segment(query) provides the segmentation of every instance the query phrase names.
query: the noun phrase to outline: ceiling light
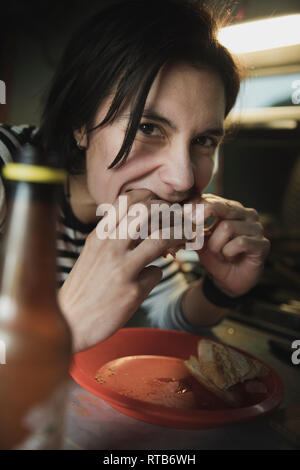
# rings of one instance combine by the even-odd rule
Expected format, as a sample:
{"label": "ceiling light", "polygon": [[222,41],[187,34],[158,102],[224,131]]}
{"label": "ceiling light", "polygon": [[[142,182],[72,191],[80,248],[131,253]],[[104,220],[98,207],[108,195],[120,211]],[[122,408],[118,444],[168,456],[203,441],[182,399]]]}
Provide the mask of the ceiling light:
{"label": "ceiling light", "polygon": [[265,19],[238,24],[222,28],[219,32],[218,37],[219,41],[233,53],[238,54],[260,51],[300,44],[300,13],[291,15]]}

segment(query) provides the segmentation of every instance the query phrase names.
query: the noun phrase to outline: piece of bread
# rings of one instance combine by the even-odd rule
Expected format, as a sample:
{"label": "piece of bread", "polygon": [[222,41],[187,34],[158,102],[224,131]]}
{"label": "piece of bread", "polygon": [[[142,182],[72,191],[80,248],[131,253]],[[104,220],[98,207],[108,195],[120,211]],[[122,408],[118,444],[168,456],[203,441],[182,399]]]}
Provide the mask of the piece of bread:
{"label": "piece of bread", "polygon": [[[176,253],[181,250],[184,249],[185,249],[186,243],[187,242],[185,242],[176,247],[172,247],[166,250],[166,252],[162,255],[165,257],[169,254],[171,254],[176,260]],[[204,225],[203,233],[205,237],[210,235],[211,232],[210,231],[215,225],[217,221],[215,221],[212,225],[208,226]],[[197,227],[195,223],[192,223],[192,228],[193,232],[195,232]],[[192,240],[189,240],[189,243],[191,243],[195,242],[196,238],[196,236],[194,236]]]}
{"label": "piece of bread", "polygon": [[232,407],[239,407],[240,403],[239,401],[232,392],[227,390],[223,390],[217,387],[217,386],[201,373],[201,371],[198,359],[194,356],[190,356],[189,360],[184,362],[190,373],[194,378],[222,400]]}
{"label": "piece of bread", "polygon": [[267,372],[266,368],[258,361],[242,354],[226,345],[209,340],[203,339],[198,342],[197,348],[198,358],[191,356],[189,360],[184,362],[186,366],[195,378],[227,403],[235,407],[235,398],[230,389],[233,386],[244,381],[264,376]]}

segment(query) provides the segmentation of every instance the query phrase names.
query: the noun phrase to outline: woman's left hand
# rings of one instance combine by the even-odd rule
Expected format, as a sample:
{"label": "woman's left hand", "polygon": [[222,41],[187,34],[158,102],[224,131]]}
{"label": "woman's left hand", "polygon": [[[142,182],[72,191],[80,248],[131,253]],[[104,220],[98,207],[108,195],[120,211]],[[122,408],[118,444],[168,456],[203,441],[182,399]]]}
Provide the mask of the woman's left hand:
{"label": "woman's left hand", "polygon": [[238,202],[226,199],[210,194],[203,194],[201,199],[193,202],[204,204],[204,215],[205,221],[209,216],[217,217],[218,221],[212,230],[211,235],[205,237],[203,248],[197,251],[202,264],[211,275],[216,286],[220,288],[223,292],[233,297],[241,296],[247,292],[256,285],[263,271],[264,263],[270,249],[270,244],[269,240],[265,238],[263,228],[259,220],[258,214],[254,209],[245,207]]}

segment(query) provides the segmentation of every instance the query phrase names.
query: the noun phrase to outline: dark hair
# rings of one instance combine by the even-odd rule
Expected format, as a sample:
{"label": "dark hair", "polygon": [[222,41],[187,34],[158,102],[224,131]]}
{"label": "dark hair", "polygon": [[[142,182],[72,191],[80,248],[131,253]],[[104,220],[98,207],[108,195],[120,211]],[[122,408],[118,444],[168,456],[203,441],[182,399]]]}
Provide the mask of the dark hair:
{"label": "dark hair", "polygon": [[[63,164],[70,173],[81,173],[85,167],[85,151],[77,148],[73,131],[86,126],[88,136],[94,130],[115,119],[123,106],[131,103],[131,115],[121,149],[109,167],[124,163],[131,149],[142,115],[148,93],[157,74],[163,65],[170,62],[183,61],[198,66],[208,66],[213,68],[220,76],[224,83],[226,100],[226,116],[234,104],[239,90],[240,80],[238,69],[230,53],[217,40],[217,19],[198,1],[173,0],[115,0],[104,7],[90,18],[72,37],[57,68],[43,112],[41,125],[37,137],[45,148],[56,151],[62,159]],[[95,115],[103,100],[116,90],[109,110],[104,120],[95,126]]]}

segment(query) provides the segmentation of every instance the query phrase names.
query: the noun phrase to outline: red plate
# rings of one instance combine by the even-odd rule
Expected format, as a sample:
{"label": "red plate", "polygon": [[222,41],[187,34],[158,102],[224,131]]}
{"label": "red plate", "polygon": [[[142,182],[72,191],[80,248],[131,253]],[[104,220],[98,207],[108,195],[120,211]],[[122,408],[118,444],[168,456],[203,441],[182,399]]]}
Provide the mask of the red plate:
{"label": "red plate", "polygon": [[[182,332],[145,328],[126,328],[118,331],[114,336],[90,349],[74,355],[72,367],[70,372],[75,381],[90,392],[104,400],[116,409],[127,415],[150,423],[173,428],[192,429],[200,429],[217,427],[228,423],[245,421],[261,416],[277,407],[283,399],[284,391],[283,383],[274,370],[264,363],[269,372],[265,377],[239,384],[232,388],[241,403],[239,408],[232,409],[206,389],[185,371],[181,359],[188,359],[191,354],[197,356],[197,343],[202,337]],[[95,376],[101,367],[100,383],[95,380]],[[109,362],[128,356],[135,356],[110,364]],[[233,348],[247,356],[254,357],[249,354],[235,348]]]}

